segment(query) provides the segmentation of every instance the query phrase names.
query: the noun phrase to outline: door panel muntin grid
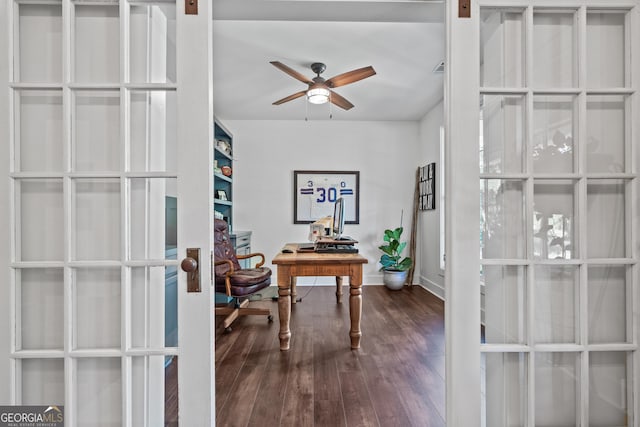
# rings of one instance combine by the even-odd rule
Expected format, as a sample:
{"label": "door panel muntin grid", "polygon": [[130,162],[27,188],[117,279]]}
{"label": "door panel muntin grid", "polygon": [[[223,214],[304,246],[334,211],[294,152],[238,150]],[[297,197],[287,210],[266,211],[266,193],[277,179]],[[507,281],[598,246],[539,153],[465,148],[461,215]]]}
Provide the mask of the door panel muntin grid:
{"label": "door panel muntin grid", "polygon": [[[636,211],[631,202],[637,195],[637,170],[633,160],[639,155],[631,141],[639,136],[630,121],[632,106],[638,106],[636,90],[631,84],[632,70],[630,39],[632,22],[637,26],[637,10],[629,11],[638,4],[611,5],[612,11],[584,6],[588,1],[570,2],[570,7],[538,8],[530,6],[536,2],[522,2],[523,8],[481,6],[481,28],[485,20],[492,23],[492,37],[498,38],[495,23],[501,19],[490,16],[492,12],[505,11],[502,21],[510,23],[503,29],[502,39],[525,32],[523,71],[512,70],[514,52],[484,52],[481,44],[481,58],[507,58],[502,66],[510,70],[511,75],[524,75],[523,89],[517,89],[526,99],[525,161],[523,202],[527,207],[527,252],[524,260],[514,259],[512,252],[502,259],[481,259],[482,268],[521,265],[528,270],[523,316],[528,338],[524,346],[506,343],[482,344],[482,355],[500,353],[506,356],[522,350],[531,355],[519,380],[521,389],[529,390],[522,419],[518,407],[511,404],[492,412],[499,417],[492,417],[486,402],[495,399],[486,388],[487,398],[483,406],[483,425],[510,425],[504,417],[510,414],[510,423],[529,425],[566,422],[570,425],[589,425],[589,418],[604,425],[623,425],[634,422],[638,405],[637,358],[638,325],[634,324],[631,312],[637,301],[637,250],[629,240],[637,239],[636,224],[628,217]],[[568,178],[576,183],[570,204],[574,211],[574,254],[570,257],[550,260],[536,259],[532,209],[535,202],[535,188],[549,180],[561,180]],[[537,167],[532,159],[535,141],[534,97],[571,96],[575,99],[571,114],[576,122],[570,125],[571,152],[573,170]],[[543,344],[536,344],[540,331],[538,314],[541,296],[535,290],[540,274],[539,268],[551,269],[568,268],[576,273],[570,284],[573,296],[569,308],[562,306],[558,313],[575,326],[567,334],[559,333],[562,339]],[[588,72],[588,65],[600,62],[584,60],[590,53],[585,39],[596,37],[598,32],[607,31],[618,40],[623,37],[622,53],[617,45],[606,56],[621,60],[612,77]],[[539,372],[544,366],[567,373],[562,364],[553,368],[555,357],[570,357],[572,382],[566,384],[574,391],[573,406],[565,397],[555,401],[544,400],[551,390],[540,386]],[[611,146],[587,145],[588,137],[599,130],[590,117],[596,118],[598,102],[604,100],[615,104],[618,112],[607,121],[617,123],[614,136],[617,142]],[[567,25],[558,33],[571,43],[559,43],[549,51],[533,53],[536,45],[536,25],[554,24],[551,12]],[[535,57],[565,52],[569,44],[571,49],[561,68],[564,81],[554,81],[551,75],[535,78]],[[615,375],[623,382],[615,391],[607,387],[607,375],[595,370],[589,356],[599,361],[603,351],[624,361],[624,368]],[[481,77],[481,96],[514,95],[514,84],[504,85],[505,78],[489,82]],[[593,250],[598,246],[593,242],[605,222],[622,240],[610,240],[609,250]],[[593,388],[604,388],[607,401],[616,400],[618,410],[607,412],[603,405],[594,403]],[[516,174],[480,169],[481,184],[491,179],[512,178]],[[597,197],[600,205],[608,206],[613,202],[615,211],[593,208]],[[604,30],[588,27],[602,23],[610,26]],[[615,188],[611,191],[598,191],[598,185]],[[480,63],[480,70],[486,74],[487,63]],[[492,64],[493,75],[501,64]],[[490,145],[485,134],[482,146]],[[559,403],[557,414],[550,408]],[[504,389],[496,391],[498,397],[504,395]],[[605,52],[599,44],[596,50]],[[505,412],[508,407],[516,412]],[[485,282],[484,289],[491,285]]]}
{"label": "door panel muntin grid", "polygon": [[[162,159],[164,155],[175,161],[175,128],[165,128],[160,135],[155,129],[160,118],[175,126],[175,64],[164,80],[156,78],[157,57],[149,68],[149,79],[133,84],[127,82],[128,58],[124,54],[129,36],[128,28],[121,32],[120,20],[128,21],[131,9],[127,0],[109,5],[60,0],[41,5],[11,1],[14,28],[12,83],[12,144],[11,186],[14,200],[11,284],[18,335],[13,334],[12,344],[16,382],[12,394],[16,404],[65,404],[69,426],[96,421],[95,413],[111,413],[104,423],[129,424],[132,410],[121,402],[129,400],[134,392],[143,392],[147,426],[162,421],[163,394],[155,377],[163,370],[166,357],[177,355],[177,347],[165,347],[163,302],[165,269],[174,269],[178,262],[145,250],[150,256],[130,260],[128,248],[130,240],[128,214],[132,201],[128,186],[132,179],[175,180],[175,165]],[[159,269],[155,283],[143,285],[162,290],[161,297],[144,296],[147,329],[157,318],[163,321],[147,330],[146,344],[132,348],[130,339],[134,326],[129,315],[133,310],[130,293],[132,268]],[[131,143],[141,140],[122,129],[129,128],[130,93],[136,91],[157,100],[142,136],[147,147],[137,156],[146,167],[129,163]],[[175,6],[137,4],[136,10],[148,9],[155,22],[148,25],[157,36],[167,30],[166,40],[175,40]],[[154,361],[146,364],[147,381],[142,390],[131,388],[132,369],[130,359]],[[57,208],[43,216],[30,200],[42,191],[57,200]],[[97,224],[116,223],[103,236],[90,235]],[[110,270],[108,282],[94,282],[93,272]],[[33,237],[38,230],[45,236],[58,233],[39,247]],[[35,310],[46,298],[51,316]],[[110,128],[101,129],[106,111],[111,110]],[[90,241],[112,242],[97,249]],[[154,224],[164,227],[164,216]],[[175,42],[169,55],[175,60]],[[47,119],[38,129],[38,117]],[[158,151],[158,140],[166,146]],[[150,210],[142,217],[151,218]],[[162,135],[173,129],[173,135]],[[103,191],[93,192],[97,185]]]}

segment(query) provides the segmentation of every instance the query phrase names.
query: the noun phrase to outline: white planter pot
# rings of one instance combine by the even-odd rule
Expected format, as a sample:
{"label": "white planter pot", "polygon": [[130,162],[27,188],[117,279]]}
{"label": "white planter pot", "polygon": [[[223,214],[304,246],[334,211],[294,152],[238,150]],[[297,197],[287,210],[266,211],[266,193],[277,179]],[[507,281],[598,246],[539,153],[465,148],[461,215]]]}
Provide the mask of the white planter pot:
{"label": "white planter pot", "polygon": [[407,277],[409,271],[401,271],[383,270],[383,282],[386,287],[391,290],[399,290],[403,287]]}

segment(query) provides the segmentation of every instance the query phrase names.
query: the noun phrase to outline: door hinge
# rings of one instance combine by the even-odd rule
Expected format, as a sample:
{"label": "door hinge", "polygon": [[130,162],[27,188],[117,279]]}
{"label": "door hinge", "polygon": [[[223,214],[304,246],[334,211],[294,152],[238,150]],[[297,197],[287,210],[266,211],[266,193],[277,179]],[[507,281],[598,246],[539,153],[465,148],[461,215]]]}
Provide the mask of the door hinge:
{"label": "door hinge", "polygon": [[471,0],[459,0],[459,18],[470,18],[471,16]]}
{"label": "door hinge", "polygon": [[185,14],[188,15],[197,15],[198,13],[198,0],[185,0]]}

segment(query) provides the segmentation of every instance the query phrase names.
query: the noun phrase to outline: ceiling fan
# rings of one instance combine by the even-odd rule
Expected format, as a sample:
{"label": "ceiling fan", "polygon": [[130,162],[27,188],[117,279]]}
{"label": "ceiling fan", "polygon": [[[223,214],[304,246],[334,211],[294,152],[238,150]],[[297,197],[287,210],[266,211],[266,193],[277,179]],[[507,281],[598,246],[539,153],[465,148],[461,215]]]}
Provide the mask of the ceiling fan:
{"label": "ceiling fan", "polygon": [[279,105],[298,98],[307,95],[308,101],[315,104],[321,104],[329,102],[345,110],[351,109],[354,105],[342,96],[330,89],[350,84],[377,74],[371,65],[340,74],[326,80],[319,75],[327,69],[325,63],[315,63],[311,64],[311,69],[317,76],[310,79],[298,72],[278,61],[270,61],[272,65],[296,79],[304,83],[308,84],[308,89],[293,94],[274,102],[273,105]]}

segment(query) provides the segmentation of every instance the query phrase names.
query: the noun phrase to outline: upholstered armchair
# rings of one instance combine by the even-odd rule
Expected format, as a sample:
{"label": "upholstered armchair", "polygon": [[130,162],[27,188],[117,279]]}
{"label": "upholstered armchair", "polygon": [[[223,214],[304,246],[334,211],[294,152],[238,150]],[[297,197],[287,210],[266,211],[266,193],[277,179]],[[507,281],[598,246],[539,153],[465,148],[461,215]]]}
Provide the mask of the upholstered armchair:
{"label": "upholstered armchair", "polygon": [[[214,225],[214,258],[215,280],[215,291],[225,294],[233,300],[227,305],[215,308],[215,315],[225,315],[224,327],[227,332],[231,331],[231,325],[238,316],[245,315],[266,315],[270,323],[273,318],[268,308],[255,308],[249,307],[249,297],[270,285],[272,272],[268,267],[263,267],[265,260],[264,253],[252,253],[244,255],[237,255],[231,243],[228,226],[225,220],[216,219]],[[238,260],[250,259],[258,256],[259,260],[254,268],[242,268]]]}

